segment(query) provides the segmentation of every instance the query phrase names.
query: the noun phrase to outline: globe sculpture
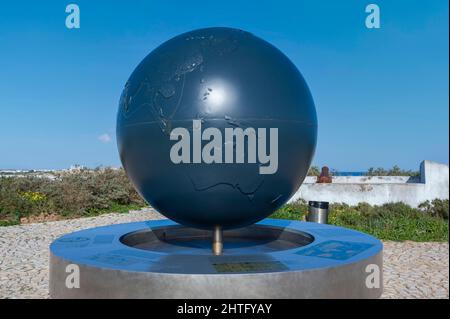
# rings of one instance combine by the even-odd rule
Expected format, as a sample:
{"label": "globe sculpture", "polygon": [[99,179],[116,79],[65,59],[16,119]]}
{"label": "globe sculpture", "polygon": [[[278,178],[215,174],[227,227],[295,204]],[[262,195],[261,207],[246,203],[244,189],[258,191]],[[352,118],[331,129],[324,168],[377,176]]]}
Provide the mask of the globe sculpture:
{"label": "globe sculpture", "polygon": [[126,83],[120,99],[117,121],[117,141],[122,164],[136,189],[147,202],[165,216],[183,225],[205,229],[221,228],[226,229],[247,226],[265,218],[286,202],[302,183],[309,168],[316,145],[317,121],[313,99],[306,83],[296,66],[281,52],[271,44],[245,31],[228,28],[207,28],[184,33],[169,40],[152,51],[136,68]]}
{"label": "globe sculpture", "polygon": [[[265,218],[286,202],[303,182],[315,150],[317,130],[316,112],[310,92],[301,74],[289,59],[271,44],[247,32],[228,28],[208,28],[185,33],[164,43],[148,55],[136,68],[126,83],[121,97],[117,120],[117,140],[122,164],[135,187],[145,200],[169,219],[125,223],[80,230],[58,238],[50,245],[50,273],[49,290],[51,298],[378,298],[382,292],[382,279],[377,287],[367,285],[368,275],[382,274],[382,243],[369,235],[352,230],[321,223]],[[80,280],[77,290],[68,285],[68,271],[75,266],[79,268]]]}

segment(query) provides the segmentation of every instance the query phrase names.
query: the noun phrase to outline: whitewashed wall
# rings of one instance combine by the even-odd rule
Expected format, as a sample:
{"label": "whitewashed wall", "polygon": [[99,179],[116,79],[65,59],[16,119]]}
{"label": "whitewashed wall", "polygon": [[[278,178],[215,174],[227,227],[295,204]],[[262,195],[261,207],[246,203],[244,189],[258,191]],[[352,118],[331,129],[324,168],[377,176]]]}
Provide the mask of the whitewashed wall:
{"label": "whitewashed wall", "polygon": [[440,199],[449,199],[449,166],[444,164],[437,163],[430,161],[423,161],[420,165],[420,170],[421,174],[420,178],[412,178],[400,176],[394,176],[386,177],[382,176],[366,177],[341,176],[333,178],[333,183],[329,184],[318,184],[315,177],[307,177],[302,185],[289,201],[291,202],[300,199],[322,201],[327,201],[331,203],[345,203],[351,205],[355,205],[361,202],[365,202],[374,205],[379,205],[390,202],[403,202],[413,207],[417,207],[421,203],[427,200]]}

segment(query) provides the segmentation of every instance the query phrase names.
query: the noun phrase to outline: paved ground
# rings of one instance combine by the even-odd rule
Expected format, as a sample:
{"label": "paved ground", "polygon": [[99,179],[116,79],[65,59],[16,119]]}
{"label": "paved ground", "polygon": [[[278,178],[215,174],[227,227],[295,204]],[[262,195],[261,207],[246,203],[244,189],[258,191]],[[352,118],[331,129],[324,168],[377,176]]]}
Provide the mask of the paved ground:
{"label": "paved ground", "polygon": [[[48,298],[48,247],[51,242],[62,234],[90,227],[127,222],[162,218],[162,216],[150,209],[124,214],[110,214],[97,217],[6,227],[0,227],[0,298]],[[449,298],[449,243],[443,243],[385,242],[384,257],[384,280],[385,286],[383,298]]]}

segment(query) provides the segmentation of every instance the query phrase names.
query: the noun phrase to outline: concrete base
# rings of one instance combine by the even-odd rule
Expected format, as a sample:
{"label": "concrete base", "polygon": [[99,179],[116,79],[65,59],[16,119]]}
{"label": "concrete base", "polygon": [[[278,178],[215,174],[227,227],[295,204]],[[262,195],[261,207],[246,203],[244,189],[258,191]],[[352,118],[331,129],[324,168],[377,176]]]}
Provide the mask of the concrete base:
{"label": "concrete base", "polygon": [[382,292],[382,245],[380,241],[362,233],[334,226],[303,222],[267,219],[249,227],[224,232],[224,254],[216,257],[211,251],[210,232],[188,228],[167,220],[123,224],[89,229],[63,236],[50,245],[50,294],[52,298],[348,298],[378,298]]}

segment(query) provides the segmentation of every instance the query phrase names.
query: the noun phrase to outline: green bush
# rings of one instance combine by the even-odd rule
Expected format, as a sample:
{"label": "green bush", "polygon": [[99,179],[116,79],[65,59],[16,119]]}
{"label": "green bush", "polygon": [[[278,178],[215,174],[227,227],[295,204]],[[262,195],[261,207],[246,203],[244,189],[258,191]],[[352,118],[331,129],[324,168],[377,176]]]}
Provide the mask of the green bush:
{"label": "green bush", "polygon": [[321,170],[318,166],[311,166],[308,171],[307,174],[307,176],[320,176]]}
{"label": "green bush", "polygon": [[372,167],[370,168],[369,169],[365,175],[368,176],[411,176],[415,177],[420,176],[420,172],[418,171],[406,170],[400,169],[400,167],[396,165],[394,165],[391,169],[377,168],[376,169]]}
{"label": "green bush", "polygon": [[287,204],[286,204],[279,209],[273,214],[269,217],[273,218],[286,219],[297,220],[301,220],[303,219],[308,208],[307,203],[304,201],[300,200],[293,203]]}
{"label": "green bush", "polygon": [[19,177],[0,177],[0,224],[7,225],[18,222],[23,217],[45,214],[55,214],[65,217],[91,216],[107,212],[118,211],[126,211],[145,206],[145,203],[137,193],[129,181],[123,169],[99,168],[94,170],[84,169],[59,173],[55,175],[54,179],[33,176]]}
{"label": "green bush", "polygon": [[[420,205],[419,208],[413,208],[403,203],[390,203],[379,206],[373,206],[366,203],[361,203],[355,206],[351,206],[344,204],[334,204],[330,205],[329,223],[335,225],[350,228],[370,234],[380,239],[384,240],[405,241],[403,240],[422,241],[448,241],[448,236],[449,230],[448,226],[449,200],[435,200],[431,202],[426,202]],[[308,208],[305,201],[299,201],[294,203],[284,205],[270,217],[286,219],[302,220]]]}
{"label": "green bush", "polygon": [[419,205],[419,208],[426,212],[428,214],[434,217],[439,217],[448,220],[449,218],[449,201],[447,200],[436,199],[431,202],[427,201]]}

